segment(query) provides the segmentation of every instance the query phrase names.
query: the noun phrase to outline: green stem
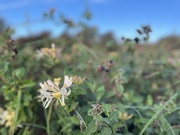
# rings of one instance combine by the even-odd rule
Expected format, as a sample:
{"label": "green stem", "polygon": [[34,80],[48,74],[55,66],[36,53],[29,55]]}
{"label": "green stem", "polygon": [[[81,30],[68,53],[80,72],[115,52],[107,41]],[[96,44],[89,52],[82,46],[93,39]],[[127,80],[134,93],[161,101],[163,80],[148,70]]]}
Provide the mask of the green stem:
{"label": "green stem", "polygon": [[9,86],[11,86],[11,85],[6,79],[1,76],[0,77],[0,78],[3,82]]}
{"label": "green stem", "polygon": [[125,121],[123,121],[124,129],[125,129],[125,133],[128,133],[127,123],[126,125]]}
{"label": "green stem", "polygon": [[152,110],[155,108],[148,106],[125,106],[125,108],[130,108],[137,109],[148,110],[146,109]]}
{"label": "green stem", "polygon": [[164,120],[168,126],[172,134],[172,135],[176,135],[173,130],[171,126],[167,120],[166,121],[165,117],[163,117]]}
{"label": "green stem", "polygon": [[46,121],[47,129],[46,128],[48,135],[51,135],[50,130],[50,121],[52,109],[52,103],[49,107],[48,113]]}
{"label": "green stem", "polygon": [[36,124],[28,123],[21,123],[20,125],[24,126],[22,125],[27,126],[29,126],[42,129],[46,130],[46,127]]}
{"label": "green stem", "polygon": [[138,114],[141,119],[142,117],[142,116],[140,112],[135,108],[130,108],[132,109]]}
{"label": "green stem", "polygon": [[139,134],[140,135],[142,135],[144,132],[148,127],[158,116],[169,103],[179,95],[177,93],[173,95],[168,101],[164,103],[165,104],[161,106],[157,111],[151,118],[143,128]]}
{"label": "green stem", "polygon": [[10,130],[10,135],[14,135],[15,128],[17,123],[16,124],[17,120],[20,107],[22,94],[22,90],[18,90],[17,103],[16,111],[15,114],[14,118],[13,123]]}

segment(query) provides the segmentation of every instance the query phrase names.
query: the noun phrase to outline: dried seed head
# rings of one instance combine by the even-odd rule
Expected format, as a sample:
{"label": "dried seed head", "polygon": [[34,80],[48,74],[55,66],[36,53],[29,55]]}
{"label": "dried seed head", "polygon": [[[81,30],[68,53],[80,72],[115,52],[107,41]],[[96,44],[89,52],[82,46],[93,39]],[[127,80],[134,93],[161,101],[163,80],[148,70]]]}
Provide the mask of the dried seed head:
{"label": "dried seed head", "polygon": [[105,67],[101,65],[97,67],[97,70],[98,72],[106,70],[105,69]]}
{"label": "dried seed head", "polygon": [[150,27],[151,26],[146,25],[148,26],[143,26],[142,28],[144,33],[146,34],[150,34],[148,33],[153,31],[152,30]]}
{"label": "dried seed head", "polygon": [[135,37],[134,40],[138,45],[139,42],[141,40],[137,37]]}
{"label": "dried seed head", "polygon": [[143,34],[141,30],[138,29],[136,30],[138,34],[142,35]]}
{"label": "dried seed head", "polygon": [[109,60],[108,62],[108,66],[111,67],[115,64],[114,63],[113,60]]}
{"label": "dried seed head", "polygon": [[121,37],[122,40],[125,40],[125,37]]}

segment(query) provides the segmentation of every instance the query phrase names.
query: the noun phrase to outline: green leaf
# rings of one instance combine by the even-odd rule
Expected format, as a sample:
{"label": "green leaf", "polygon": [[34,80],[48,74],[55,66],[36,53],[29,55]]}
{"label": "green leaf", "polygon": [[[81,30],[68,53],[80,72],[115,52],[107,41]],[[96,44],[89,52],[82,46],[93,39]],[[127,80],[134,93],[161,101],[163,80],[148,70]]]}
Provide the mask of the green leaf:
{"label": "green leaf", "polygon": [[145,118],[139,118],[138,122],[143,124],[147,123],[149,119]]}
{"label": "green leaf", "polygon": [[105,93],[105,98],[109,98],[116,95],[116,91],[112,90],[110,91],[108,91],[106,95]]}
{"label": "green leaf", "polygon": [[125,106],[123,104],[119,103],[117,105],[118,110],[122,112],[125,112]]}
{"label": "green leaf", "polygon": [[102,121],[102,116],[101,115],[97,115],[93,118],[95,119],[97,123],[101,123]]}
{"label": "green leaf", "polygon": [[4,72],[6,72],[7,71],[9,67],[9,63],[8,62],[4,62],[3,65]]}
{"label": "green leaf", "polygon": [[109,118],[109,112],[111,112],[110,109],[112,105],[108,104],[102,104],[102,107],[105,112],[105,113]]}
{"label": "green leaf", "polygon": [[86,82],[91,91],[94,92],[95,90],[96,85],[89,82]]}
{"label": "green leaf", "polygon": [[81,135],[83,133],[79,130],[75,130],[75,128],[71,133],[71,135]]}
{"label": "green leaf", "polygon": [[21,86],[19,87],[22,88],[26,88],[33,87],[35,84],[36,83],[29,80],[24,80],[26,81],[23,81]]}
{"label": "green leaf", "polygon": [[81,63],[79,63],[77,67],[78,70],[79,68],[82,72],[87,66],[88,65]]}
{"label": "green leaf", "polygon": [[97,131],[97,129],[98,129],[96,124],[94,123],[96,122],[93,122],[89,123],[87,128],[84,133],[84,135],[91,135]]}
{"label": "green leaf", "polygon": [[4,62],[0,63],[0,75],[1,75],[8,71],[9,65],[9,63],[7,62]]}
{"label": "green leaf", "polygon": [[118,121],[118,117],[119,113],[118,111],[114,111],[110,113],[110,118],[111,122],[117,122]]}
{"label": "green leaf", "polygon": [[101,135],[112,135],[112,131],[111,128],[108,127],[104,127],[101,131]]}
{"label": "green leaf", "polygon": [[32,100],[32,95],[23,95],[23,101],[24,99],[23,105],[25,106],[29,106],[29,105]]}
{"label": "green leaf", "polygon": [[22,78],[25,74],[25,68],[19,68],[15,70],[14,70],[13,74],[19,79],[23,79]]}
{"label": "green leaf", "polygon": [[173,129],[168,121],[166,120],[164,116],[161,117],[162,128],[169,134],[176,135]]}
{"label": "green leaf", "polygon": [[104,122],[109,125],[111,124],[108,118],[102,118],[102,122]]}
{"label": "green leaf", "polygon": [[8,130],[5,128],[1,128],[0,130],[0,134],[3,135],[7,135],[8,134]]}
{"label": "green leaf", "polygon": [[147,103],[148,105],[152,105],[153,103],[153,99],[151,95],[148,95],[147,98]]}
{"label": "green leaf", "polygon": [[87,93],[87,92],[84,88],[78,87],[76,88],[75,88],[72,92],[74,96],[83,95]]}
{"label": "green leaf", "polygon": [[70,112],[74,110],[75,110],[76,106],[77,108],[78,102],[73,102],[75,103],[72,103],[68,111]]}
{"label": "green leaf", "polygon": [[98,101],[101,99],[105,92],[105,90],[104,86],[100,86],[96,91],[96,97]]}
{"label": "green leaf", "polygon": [[151,118],[144,126],[140,132],[139,135],[142,135],[148,127],[159,115],[168,104],[178,96],[178,95],[176,92],[170,99],[161,106],[160,106],[156,112]]}
{"label": "green leaf", "polygon": [[122,95],[124,91],[124,87],[122,85],[118,85],[117,88],[120,95]]}
{"label": "green leaf", "polygon": [[33,113],[31,109],[32,108],[26,107],[24,107],[24,112],[27,117],[31,119],[33,118]]}
{"label": "green leaf", "polygon": [[73,115],[75,116],[71,117],[72,122],[77,125],[80,124],[79,119],[78,120],[77,116]]}

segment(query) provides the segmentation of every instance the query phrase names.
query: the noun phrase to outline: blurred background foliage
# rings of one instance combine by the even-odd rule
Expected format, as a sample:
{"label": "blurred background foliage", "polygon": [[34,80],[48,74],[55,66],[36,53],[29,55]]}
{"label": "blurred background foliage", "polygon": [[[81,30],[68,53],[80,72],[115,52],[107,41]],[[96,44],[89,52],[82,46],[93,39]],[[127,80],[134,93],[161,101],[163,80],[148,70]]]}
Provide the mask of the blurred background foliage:
{"label": "blurred background foliage", "polygon": [[[1,49],[0,68],[0,108],[13,110],[17,109],[17,103],[21,104],[17,116],[15,134],[39,134],[44,135],[48,133],[44,129],[46,125],[47,110],[44,110],[37,98],[38,95],[39,83],[44,81],[62,76],[66,74],[85,78],[84,82],[81,86],[81,90],[75,99],[78,104],[77,109],[87,123],[91,123],[92,117],[86,115],[91,105],[96,103],[108,105],[118,104],[119,110],[134,115],[131,119],[125,122],[127,126],[117,125],[116,134],[137,134],[141,131],[146,120],[141,119],[149,119],[154,114],[153,105],[161,103],[166,101],[176,93],[180,94],[180,87],[179,83],[180,77],[180,38],[176,36],[171,36],[161,39],[156,43],[151,44],[141,39],[137,44],[133,39],[129,40],[125,37],[122,41],[114,37],[113,32],[109,32],[100,34],[97,27],[88,25],[84,22],[75,22],[60,15],[60,20],[65,26],[64,30],[58,37],[52,38],[51,33],[47,31],[41,33],[37,35],[32,35],[16,39],[15,41],[11,41],[11,45],[8,45],[14,32],[12,28],[7,28],[3,19],[0,19],[0,45]],[[66,117],[67,109],[62,107],[57,109],[53,108],[50,124],[52,135],[59,134],[81,134],[78,121],[74,112],[69,112],[70,117]],[[166,117],[176,134],[180,134],[180,113],[179,108],[180,99],[179,95],[174,104],[176,110]],[[38,60],[37,54],[37,50],[45,47],[50,48],[53,42],[58,50],[58,56],[55,60],[46,56]],[[146,134],[150,134],[153,129],[153,134],[169,134],[160,128],[162,126],[152,126],[147,129]],[[50,11],[44,14],[44,17],[50,21],[59,20],[53,17],[55,11],[51,9]],[[4,135],[8,133],[10,127],[1,124],[0,133]],[[124,71],[123,76],[119,77],[118,84],[113,80],[120,71]],[[83,17],[88,20],[91,19],[90,11],[86,10]],[[110,61],[114,63],[109,69],[105,64]],[[22,90],[21,100],[18,103],[19,90]],[[99,95],[98,90],[105,93]]]}

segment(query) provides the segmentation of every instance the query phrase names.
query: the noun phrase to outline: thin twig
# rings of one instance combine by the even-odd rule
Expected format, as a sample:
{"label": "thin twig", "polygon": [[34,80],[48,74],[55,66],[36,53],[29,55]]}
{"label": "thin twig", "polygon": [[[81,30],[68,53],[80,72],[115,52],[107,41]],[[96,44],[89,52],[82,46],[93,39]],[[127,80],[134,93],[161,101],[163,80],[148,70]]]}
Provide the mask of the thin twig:
{"label": "thin twig", "polygon": [[77,116],[80,122],[80,128],[82,133],[82,125],[84,124],[87,129],[87,126],[83,119],[77,110],[75,110]]}

